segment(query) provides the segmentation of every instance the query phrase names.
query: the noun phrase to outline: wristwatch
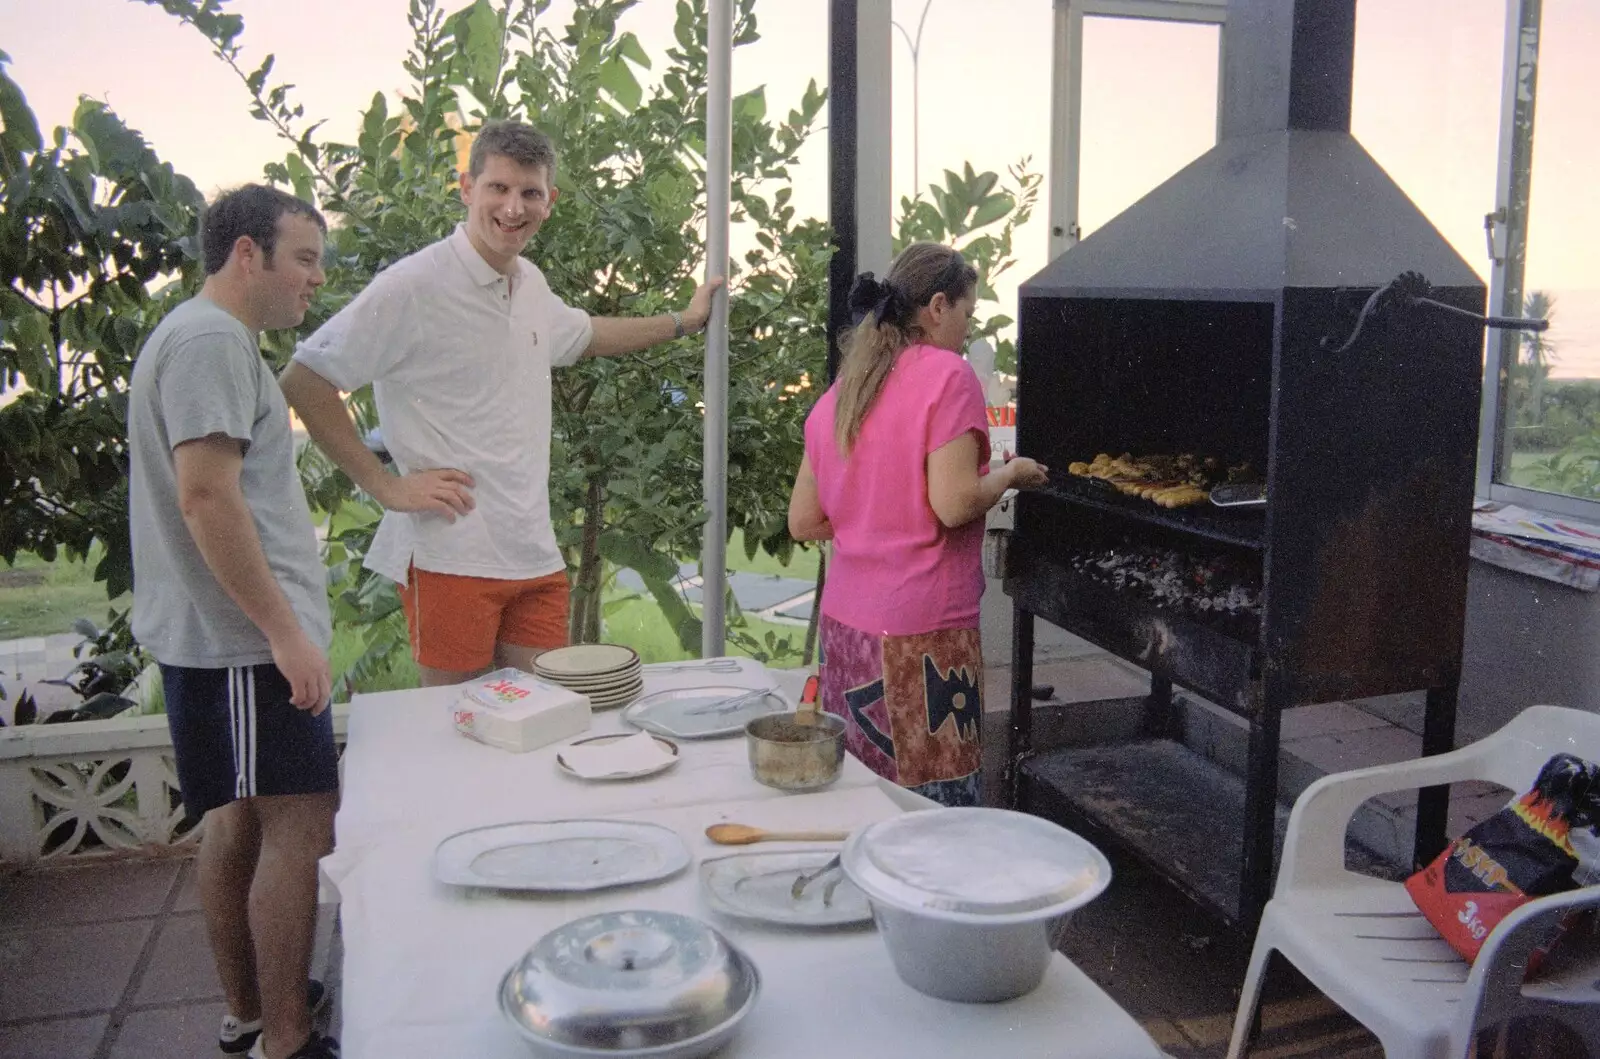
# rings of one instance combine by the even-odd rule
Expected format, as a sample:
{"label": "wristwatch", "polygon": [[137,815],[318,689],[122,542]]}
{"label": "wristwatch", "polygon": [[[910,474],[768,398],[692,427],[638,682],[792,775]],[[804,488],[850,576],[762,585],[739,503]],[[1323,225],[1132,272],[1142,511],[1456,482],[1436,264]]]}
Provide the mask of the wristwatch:
{"label": "wristwatch", "polygon": [[674,324],[674,339],[683,338],[686,334],[683,318],[680,312],[669,309],[668,312]]}

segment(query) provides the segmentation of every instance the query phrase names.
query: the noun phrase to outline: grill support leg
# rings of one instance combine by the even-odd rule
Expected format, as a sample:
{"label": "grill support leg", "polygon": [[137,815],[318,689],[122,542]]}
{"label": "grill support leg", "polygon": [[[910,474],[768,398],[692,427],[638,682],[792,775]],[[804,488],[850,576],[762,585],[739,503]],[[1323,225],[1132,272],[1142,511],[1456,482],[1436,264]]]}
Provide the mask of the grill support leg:
{"label": "grill support leg", "polygon": [[1152,673],[1150,691],[1145,703],[1145,711],[1142,726],[1142,734],[1147,738],[1175,739],[1181,737],[1181,728],[1173,700],[1173,685],[1170,678]]}
{"label": "grill support leg", "polygon": [[[1418,796],[1417,811],[1417,825],[1414,850],[1415,867],[1419,868],[1434,859],[1445,847],[1447,840],[1449,786],[1436,786],[1421,789]],[[1459,684],[1458,679],[1452,679],[1446,686],[1427,690],[1421,754],[1428,756],[1448,752],[1454,748],[1456,714]]]}
{"label": "grill support leg", "polygon": [[1034,635],[1034,614],[1014,602],[1011,668],[1011,701],[1004,796],[1006,807],[1027,812],[1020,773],[1022,761],[1032,752],[1032,702]]}
{"label": "grill support leg", "polygon": [[1248,748],[1244,828],[1237,923],[1251,927],[1257,924],[1270,894],[1274,855],[1280,737],[1283,697],[1272,689],[1269,682],[1259,709],[1251,720]]}

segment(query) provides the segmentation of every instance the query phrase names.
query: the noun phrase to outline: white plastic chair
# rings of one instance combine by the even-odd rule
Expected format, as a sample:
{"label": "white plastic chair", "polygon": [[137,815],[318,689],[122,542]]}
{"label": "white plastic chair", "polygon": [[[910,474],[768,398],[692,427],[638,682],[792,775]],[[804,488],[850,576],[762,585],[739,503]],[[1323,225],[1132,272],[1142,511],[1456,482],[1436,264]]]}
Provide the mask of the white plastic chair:
{"label": "white plastic chair", "polygon": [[1600,956],[1593,938],[1572,938],[1535,982],[1523,984],[1528,955],[1561,917],[1583,908],[1600,909],[1600,885],[1545,897],[1521,906],[1495,928],[1470,968],[1422,917],[1402,885],[1348,872],[1344,866],[1344,839],[1352,816],[1365,801],[1382,793],[1477,779],[1491,781],[1519,793],[1529,790],[1539,770],[1554,753],[1565,752],[1600,763],[1600,715],[1551,706],[1533,706],[1489,737],[1447,754],[1326,776],[1309,786],[1292,810],[1273,898],[1267,904],[1254,942],[1227,1059],[1241,1059],[1259,1001],[1263,975],[1272,952],[1281,952],[1327,996],[1376,1035],[1388,1059],[1464,1059],[1479,1031],[1513,1017],[1538,1014],[1564,1022],[1584,1041],[1590,1059],[1600,1059]]}

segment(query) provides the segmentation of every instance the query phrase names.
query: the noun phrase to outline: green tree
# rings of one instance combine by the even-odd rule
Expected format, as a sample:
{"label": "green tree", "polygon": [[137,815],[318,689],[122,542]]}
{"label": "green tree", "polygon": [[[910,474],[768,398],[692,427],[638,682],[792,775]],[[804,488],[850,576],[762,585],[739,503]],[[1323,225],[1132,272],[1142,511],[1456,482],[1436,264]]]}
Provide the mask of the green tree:
{"label": "green tree", "polygon": [[[958,248],[979,273],[978,298],[980,303],[999,301],[993,283],[1015,265],[1014,238],[1016,230],[1029,220],[1037,203],[1042,177],[1032,171],[1030,157],[1008,168],[1009,184],[1003,185],[995,172],[976,173],[969,162],[959,174],[946,169],[943,184],[930,184],[926,200],[920,193],[913,197],[903,197],[893,247],[896,253],[913,242],[936,242]],[[981,313],[971,338],[988,338],[996,344],[996,369],[1013,374],[1017,371],[1016,347],[1012,339],[998,337],[1001,331],[1014,325],[1013,318],[1001,312]]]}
{"label": "green tree", "polygon": [[[1546,398],[1552,362],[1556,359],[1556,347],[1548,337],[1548,332],[1521,332],[1518,362],[1509,370],[1512,423],[1515,429],[1525,435],[1519,439],[1527,447],[1544,447],[1539,443],[1545,439],[1542,429],[1548,409]],[[1555,298],[1546,291],[1531,291],[1524,300],[1523,317],[1531,319],[1551,320],[1555,310]]]}
{"label": "green tree", "polygon": [[199,277],[192,235],[203,199],[193,184],[157,157],[141,137],[98,100],[80,99],[70,128],[57,127],[47,143],[20,87],[4,72],[8,57],[0,51],[0,369],[0,499],[0,557],[10,564],[21,550],[52,560],[59,550],[83,559],[97,540],[105,549],[94,573],[113,598],[131,588],[126,482],[126,393],[135,352],[171,304],[191,293]]}
{"label": "green tree", "polygon": [[[1556,347],[1548,337],[1548,332],[1522,332],[1523,355],[1529,367],[1530,381],[1530,402],[1537,422],[1542,422],[1545,413],[1544,402],[1545,389],[1552,363],[1556,358]],[[1523,317],[1549,321],[1553,317],[1556,299],[1546,291],[1533,291],[1525,299]]]}

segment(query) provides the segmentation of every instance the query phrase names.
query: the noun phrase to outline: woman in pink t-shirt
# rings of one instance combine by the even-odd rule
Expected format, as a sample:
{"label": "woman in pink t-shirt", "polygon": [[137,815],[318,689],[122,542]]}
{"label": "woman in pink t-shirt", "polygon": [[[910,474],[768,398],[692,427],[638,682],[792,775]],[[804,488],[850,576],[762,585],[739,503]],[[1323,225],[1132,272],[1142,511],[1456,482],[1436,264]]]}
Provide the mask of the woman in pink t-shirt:
{"label": "woman in pink t-shirt", "polygon": [[858,326],[848,337],[837,380],[821,398],[805,423],[805,450],[788,511],[790,532],[798,540],[832,540],[820,622],[821,705],[845,722],[848,749],[878,774],[947,805],[974,805],[979,799],[982,654],[979,638],[979,603],[984,587],[981,558],[984,515],[1008,488],[1043,485],[1046,469],[1031,459],[1018,458],[991,475],[985,399],[977,377],[960,355],[975,307],[977,273],[956,250],[936,244],[916,244],[901,253],[882,282],[864,273],[850,296]]}

